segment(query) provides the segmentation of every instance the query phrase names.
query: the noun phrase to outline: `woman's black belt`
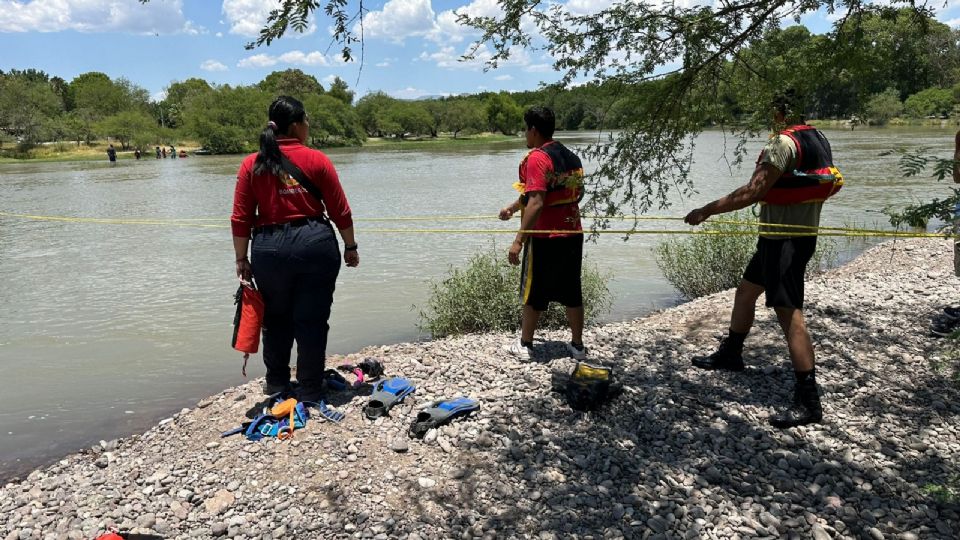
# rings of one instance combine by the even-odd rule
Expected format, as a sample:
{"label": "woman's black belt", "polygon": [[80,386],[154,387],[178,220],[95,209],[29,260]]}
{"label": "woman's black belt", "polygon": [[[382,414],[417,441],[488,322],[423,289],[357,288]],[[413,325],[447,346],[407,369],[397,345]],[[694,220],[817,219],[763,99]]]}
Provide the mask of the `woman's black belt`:
{"label": "woman's black belt", "polygon": [[325,224],[329,224],[329,219],[324,215],[316,216],[300,218],[282,223],[262,225],[263,226],[254,227],[253,233],[271,232],[274,230],[279,229],[287,225],[291,227],[297,227],[306,225],[312,222],[320,222]]}

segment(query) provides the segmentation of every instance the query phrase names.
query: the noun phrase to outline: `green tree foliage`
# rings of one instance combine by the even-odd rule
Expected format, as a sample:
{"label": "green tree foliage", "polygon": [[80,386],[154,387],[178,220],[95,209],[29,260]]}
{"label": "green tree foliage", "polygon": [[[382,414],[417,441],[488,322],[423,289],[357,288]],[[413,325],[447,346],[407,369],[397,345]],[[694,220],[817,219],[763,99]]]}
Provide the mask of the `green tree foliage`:
{"label": "green tree foliage", "polygon": [[432,118],[424,104],[417,102],[395,100],[386,112],[388,125],[393,126],[394,131],[392,133],[395,137],[402,138],[409,134],[420,137],[422,135],[431,133]]}
{"label": "green tree foliage", "polygon": [[45,76],[41,77],[33,69],[26,72],[16,72],[0,76],[0,130],[19,142],[26,148],[42,139],[44,125],[48,123],[48,119],[59,115],[63,108],[63,103]]}
{"label": "green tree foliage", "polygon": [[63,118],[63,125],[67,135],[72,139],[76,141],[78,147],[83,141],[89,144],[92,140],[94,135],[94,127],[96,120],[94,113],[90,109],[82,108],[69,111]]}
{"label": "green tree foliage", "polygon": [[171,83],[166,89],[166,98],[153,109],[159,125],[167,127],[178,127],[183,125],[183,113],[189,101],[195,97],[214,91],[205,80],[197,78],[191,78],[184,81]]}
{"label": "green tree foliage", "polygon": [[491,95],[486,102],[486,114],[488,126],[491,130],[499,131],[505,135],[514,135],[523,128],[523,111],[517,103],[505,92]]}
{"label": "green tree foliage", "polygon": [[276,97],[256,87],[231,87],[226,85],[217,88],[212,92],[199,95],[188,102],[185,113],[186,127],[204,147],[215,153],[236,153],[251,151],[257,147],[259,135],[265,127],[268,106]]}
{"label": "green tree foliage", "polygon": [[350,90],[346,82],[339,77],[335,77],[328,90],[327,94],[332,97],[339,100],[347,105],[351,105],[354,98],[354,92]]}
{"label": "green tree foliage", "polygon": [[[912,51],[931,53],[910,24],[909,16],[930,14],[912,6],[906,12],[858,1],[843,4],[850,11],[838,27],[820,40],[801,30],[784,31],[776,42],[764,45],[765,36],[779,34],[779,22],[834,5],[824,1],[739,0],[712,5],[614,0],[588,15],[568,7],[529,0],[499,0],[500,13],[495,16],[461,16],[460,20],[484,32],[479,41],[495,51],[488,62],[492,67],[509,58],[513,48],[531,46],[533,26],[545,40],[545,52],[557,60],[554,66],[561,71],[563,86],[585,77],[623,90],[620,98],[630,104],[617,107],[624,129],[609,142],[598,142],[583,153],[599,165],[588,181],[588,197],[583,204],[586,213],[615,214],[641,214],[655,205],[664,205],[670,191],[686,192],[693,186],[689,174],[694,137],[710,125],[734,126],[741,143],[735,151],[738,158],[744,157],[746,137],[770,126],[769,99],[790,80],[815,94],[807,106],[815,109],[821,99],[843,100],[842,108],[852,112],[860,107],[859,97],[875,94],[890,86],[890,78],[910,77],[910,84],[897,89],[910,92],[929,87],[933,74],[921,66]],[[897,64],[893,75],[873,72],[890,69],[890,63],[874,60],[884,54],[895,55],[907,45],[896,40],[910,40],[915,47],[901,58],[888,58]],[[780,56],[793,56],[795,48],[800,56],[783,62],[754,53],[765,47],[780,51]],[[855,86],[867,76],[875,86],[863,90]],[[897,29],[884,36],[891,24],[907,25],[908,31]]]}
{"label": "green tree foliage", "polygon": [[461,132],[468,131],[482,131],[486,123],[486,117],[483,110],[478,103],[472,102],[465,99],[456,99],[444,103],[442,121],[441,125],[443,129],[452,133],[455,139]]}
{"label": "green tree foliage", "polygon": [[873,123],[880,125],[884,125],[890,120],[902,114],[904,108],[899,98],[899,92],[893,88],[889,88],[884,91],[873,96],[868,101],[865,110],[867,118]]}
{"label": "green tree foliage", "polygon": [[953,90],[936,88],[928,88],[908,97],[904,103],[904,109],[907,114],[915,118],[923,118],[932,115],[947,115],[952,111],[953,103]]}
{"label": "green tree foliage", "polygon": [[156,125],[152,117],[146,113],[138,110],[127,110],[106,118],[98,123],[97,131],[101,134],[116,140],[121,144],[121,149],[125,150],[129,148],[131,142],[136,141],[138,146],[144,146],[155,140]]}
{"label": "green tree foliage", "polygon": [[357,103],[356,110],[362,125],[369,137],[380,137],[396,132],[400,129],[387,114],[398,100],[393,98],[382,92],[375,92],[363,96]]}
{"label": "green tree foliage", "polygon": [[437,137],[443,126],[445,112],[450,103],[441,99],[429,99],[420,102],[422,107],[430,115],[430,123],[429,130],[432,137]]}
{"label": "green tree foliage", "polygon": [[117,83],[111,80],[106,74],[98,72],[88,72],[78,76],[70,82],[68,93],[71,109],[87,109],[99,119],[116,114],[124,110],[145,105],[148,97],[144,90],[122,79]]}
{"label": "green tree foliage", "polygon": [[366,134],[356,112],[347,104],[329,94],[323,95],[312,95],[307,97],[304,105],[310,120],[310,141],[313,146],[324,146],[354,144],[359,144],[366,139]]}
{"label": "green tree foliage", "polygon": [[323,94],[325,90],[316,78],[298,69],[288,69],[286,70],[273,72],[263,79],[258,85],[260,89],[276,97],[283,95],[290,96],[302,101],[308,96]]}

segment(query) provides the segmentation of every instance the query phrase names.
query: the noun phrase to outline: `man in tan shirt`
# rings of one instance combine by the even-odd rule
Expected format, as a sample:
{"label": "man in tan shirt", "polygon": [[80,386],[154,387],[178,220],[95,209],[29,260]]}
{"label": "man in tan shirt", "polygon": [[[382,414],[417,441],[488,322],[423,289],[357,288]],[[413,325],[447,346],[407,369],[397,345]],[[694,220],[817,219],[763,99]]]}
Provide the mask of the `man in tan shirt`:
{"label": "man in tan shirt", "polygon": [[[729,332],[717,351],[708,356],[693,358],[693,364],[702,369],[737,371],[744,370],[742,355],[743,343],[754,321],[756,301],[762,293],[766,295],[766,305],[774,309],[786,339],[796,379],[793,404],[770,418],[774,427],[785,428],[822,421],[822,411],[815,379],[815,361],[814,352],[803,314],[805,268],[815,250],[823,200],[842,186],[842,177],[833,166],[831,148],[822,133],[805,124],[799,112],[798,99],[789,91],[773,100],[774,118],[778,133],[766,144],[749,182],[727,195],[689,213],[684,219],[688,224],[698,225],[711,216],[740,209],[761,202],[760,222],[791,227],[761,226],[756,252],[746,269],[742,280],[736,291]],[[830,177],[835,172],[835,180],[820,182],[814,178]]]}

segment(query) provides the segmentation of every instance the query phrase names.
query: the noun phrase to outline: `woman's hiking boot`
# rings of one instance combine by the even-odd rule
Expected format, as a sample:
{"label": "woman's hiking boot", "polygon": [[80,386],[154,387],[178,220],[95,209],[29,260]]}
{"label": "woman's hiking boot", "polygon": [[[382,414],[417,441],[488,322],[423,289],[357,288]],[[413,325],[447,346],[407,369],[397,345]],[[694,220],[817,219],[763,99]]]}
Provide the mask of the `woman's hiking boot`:
{"label": "woman's hiking boot", "polygon": [[814,377],[809,377],[803,381],[795,383],[793,404],[787,409],[771,417],[770,422],[774,427],[782,429],[814,423],[822,422],[822,409],[816,383]]}
{"label": "woman's hiking boot", "polygon": [[730,337],[724,337],[717,350],[708,356],[694,357],[692,361],[693,365],[699,368],[711,370],[717,370],[740,371],[744,370],[744,365],[742,357],[742,344],[738,346],[732,343]]}

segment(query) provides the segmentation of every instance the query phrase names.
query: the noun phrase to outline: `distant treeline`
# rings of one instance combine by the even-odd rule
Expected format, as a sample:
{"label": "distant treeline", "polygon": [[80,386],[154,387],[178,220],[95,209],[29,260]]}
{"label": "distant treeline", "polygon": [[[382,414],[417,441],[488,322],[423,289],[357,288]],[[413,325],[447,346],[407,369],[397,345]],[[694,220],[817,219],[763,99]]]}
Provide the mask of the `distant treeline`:
{"label": "distant treeline", "polygon": [[[569,88],[547,86],[534,91],[486,93],[415,100],[398,100],[378,91],[354,100],[354,92],[338,77],[327,89],[313,76],[296,69],[274,72],[253,86],[212,85],[198,77],[170,84],[162,101],[152,101],[146,90],[123,78],[114,80],[99,72],[85,73],[69,81],[32,69],[0,72],[0,146],[14,144],[20,151],[45,141],[75,141],[78,146],[106,136],[125,148],[161,145],[190,138],[216,153],[244,152],[256,148],[268,105],[278,95],[291,95],[303,100],[311,120],[311,142],[315,146],[361,145],[368,137],[436,137],[443,133],[455,137],[482,132],[514,134],[522,129],[522,110],[532,104],[550,105],[557,113],[558,129],[615,129],[628,126],[638,103],[657,98],[659,88],[673,77],[696,76],[688,73],[671,74],[654,81],[632,81],[629,75]],[[921,118],[953,116],[960,98],[960,32],[906,8],[840,22],[837,36],[854,44],[840,61],[822,62],[836,43],[826,36],[811,34],[806,27],[772,28],[736,59],[749,65],[764,82],[761,89],[755,82],[731,80],[717,91],[714,110],[691,111],[691,116],[727,124],[765,113],[770,91],[791,86],[807,99],[803,111],[811,118],[855,119],[881,125],[897,117]]]}

